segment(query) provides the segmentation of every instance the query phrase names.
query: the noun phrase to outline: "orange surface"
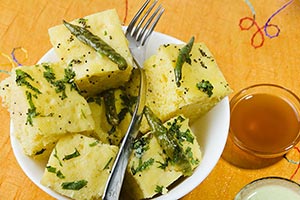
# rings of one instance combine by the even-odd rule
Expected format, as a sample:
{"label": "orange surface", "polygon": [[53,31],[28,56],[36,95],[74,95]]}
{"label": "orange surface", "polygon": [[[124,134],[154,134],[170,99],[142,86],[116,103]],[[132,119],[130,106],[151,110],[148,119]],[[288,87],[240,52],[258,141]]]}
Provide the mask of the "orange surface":
{"label": "orange surface", "polygon": [[[258,29],[255,25],[248,30],[243,30],[239,27],[240,19],[244,17],[252,17],[251,10],[247,4],[248,1],[224,0],[207,1],[203,0],[160,0],[166,11],[156,30],[186,41],[194,34],[197,41],[205,42],[215,57],[220,67],[232,88],[236,91],[246,86],[258,83],[275,83],[286,87],[300,95],[299,77],[300,71],[300,52],[299,48],[300,42],[300,1],[294,1],[287,7],[272,18],[269,24],[277,25],[280,30],[279,36],[271,39],[266,36],[263,29],[256,36],[253,41],[255,45],[259,45],[264,37],[264,43],[260,48],[254,48],[251,44],[251,38]],[[10,0],[0,0],[0,68],[8,71],[11,67],[5,54],[9,56],[14,47],[24,47],[29,55],[27,60],[20,49],[16,50],[16,55],[21,63],[25,65],[35,64],[51,47],[47,31],[49,27],[60,24],[63,19],[69,20],[110,8],[115,8],[126,26],[142,2],[135,0],[66,0],[62,1],[44,0],[28,0],[24,1]],[[262,160],[248,156],[241,152],[228,141],[227,145],[222,157],[210,175],[194,190],[182,199],[187,200],[193,199],[202,200],[225,200],[232,199],[242,186],[255,179],[266,176],[279,176],[293,179],[300,184],[300,172],[296,174],[297,165],[289,162],[283,158],[275,160]],[[16,161],[11,148],[9,134],[9,113],[2,107],[0,113],[1,124],[0,131],[0,199],[53,199],[32,183],[25,175]],[[271,15],[289,1],[285,0],[252,0],[251,2],[256,13],[256,22],[258,27],[263,27]],[[300,153],[294,148],[286,157],[296,161],[300,160]],[[276,33],[276,26],[272,26],[267,29],[271,35]],[[244,20],[242,26],[250,26],[252,22]],[[2,80],[4,75],[0,74]]]}

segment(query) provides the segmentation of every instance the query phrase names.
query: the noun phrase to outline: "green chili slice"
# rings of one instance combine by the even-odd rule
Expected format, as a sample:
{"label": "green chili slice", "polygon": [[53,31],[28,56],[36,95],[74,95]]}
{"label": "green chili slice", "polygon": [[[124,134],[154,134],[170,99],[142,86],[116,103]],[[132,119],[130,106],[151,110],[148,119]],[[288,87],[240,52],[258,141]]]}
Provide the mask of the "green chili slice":
{"label": "green chili slice", "polygon": [[171,161],[172,162],[176,164],[182,171],[185,176],[189,176],[192,172],[192,168],[190,163],[182,147],[179,143],[175,136],[171,134],[161,121],[152,111],[149,107],[145,106],[144,111],[145,116],[150,126],[153,133],[156,137],[157,138],[160,145],[165,151],[168,157],[170,157]]}
{"label": "green chili slice", "polygon": [[103,94],[103,99],[105,107],[105,112],[107,120],[112,126],[117,126],[119,123],[120,122],[119,117],[116,110],[115,99],[115,93],[113,89],[111,89],[106,91],[105,91],[101,94]]}
{"label": "green chili slice", "polygon": [[113,62],[117,64],[119,69],[124,71],[127,67],[127,63],[125,59],[110,46],[98,36],[92,33],[87,29],[86,28],[75,25],[69,23],[64,20],[63,22],[66,27],[68,28],[72,35],[74,35],[78,40],[87,45],[91,47],[96,51],[101,54],[106,56]]}
{"label": "green chili slice", "polygon": [[180,87],[180,81],[182,78],[182,67],[185,62],[189,64],[191,64],[190,53],[192,49],[194,41],[194,37],[193,36],[190,40],[184,47],[180,49],[179,54],[177,58],[176,65],[174,71],[175,76],[175,80],[177,87]]}

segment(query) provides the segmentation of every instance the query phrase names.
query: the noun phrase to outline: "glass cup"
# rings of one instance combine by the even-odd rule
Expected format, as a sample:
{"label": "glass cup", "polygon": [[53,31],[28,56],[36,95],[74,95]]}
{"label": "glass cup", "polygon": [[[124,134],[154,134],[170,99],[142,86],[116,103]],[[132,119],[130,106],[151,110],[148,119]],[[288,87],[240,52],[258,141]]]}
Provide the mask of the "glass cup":
{"label": "glass cup", "polygon": [[267,158],[273,158],[281,156],[286,153],[297,144],[300,138],[299,130],[300,128],[300,99],[291,91],[281,86],[270,84],[257,84],[241,90],[231,99],[230,104],[231,119],[230,120],[230,136],[234,143],[236,145],[243,150],[258,157]]}
{"label": "glass cup", "polygon": [[234,200],[280,200],[284,199],[289,200],[299,200],[300,198],[300,185],[295,182],[288,179],[283,178],[279,177],[266,177],[259,179],[252,182],[248,184],[240,190],[236,196],[235,196]]}

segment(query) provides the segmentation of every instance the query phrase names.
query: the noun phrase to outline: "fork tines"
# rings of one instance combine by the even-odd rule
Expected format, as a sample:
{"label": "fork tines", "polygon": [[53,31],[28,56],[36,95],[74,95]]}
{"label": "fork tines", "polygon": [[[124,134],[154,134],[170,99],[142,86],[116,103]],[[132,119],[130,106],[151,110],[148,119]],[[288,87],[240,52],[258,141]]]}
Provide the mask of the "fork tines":
{"label": "fork tines", "polygon": [[[141,45],[144,45],[146,41],[149,36],[153,31],[164,11],[164,9],[160,4],[154,11],[154,7],[155,7],[158,1],[158,0],[153,1],[153,3],[149,5],[149,3],[153,0],[147,0],[136,14],[128,26],[126,33],[133,37],[138,41],[139,41]],[[144,21],[146,20],[149,15],[148,21]],[[146,11],[144,9],[148,8]]]}

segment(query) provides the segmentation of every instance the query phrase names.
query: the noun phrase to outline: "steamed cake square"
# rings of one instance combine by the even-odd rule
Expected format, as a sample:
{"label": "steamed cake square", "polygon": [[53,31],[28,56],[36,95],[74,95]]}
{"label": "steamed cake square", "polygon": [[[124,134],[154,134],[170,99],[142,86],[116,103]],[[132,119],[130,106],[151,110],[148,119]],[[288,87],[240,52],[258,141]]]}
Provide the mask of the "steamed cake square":
{"label": "steamed cake square", "polygon": [[127,62],[128,66],[125,70],[120,70],[117,65],[105,56],[95,51],[94,49],[78,40],[63,24],[53,27],[49,29],[50,40],[53,46],[53,47],[59,58],[68,64],[72,65],[76,74],[75,81],[84,96],[93,96],[107,89],[116,88],[128,81],[132,68],[132,57],[128,48],[128,43],[123,32],[119,18],[115,9],[111,9],[87,16],[83,18],[76,19],[71,22],[72,24],[82,26],[86,28],[95,35],[99,37],[123,57],[124,57]]}
{"label": "steamed cake square", "polygon": [[10,112],[11,119],[13,126],[13,132],[23,148],[25,154],[34,157],[48,157],[57,140],[62,136],[69,133],[76,133],[83,132],[87,134],[94,130],[94,122],[91,111],[87,102],[78,92],[70,80],[66,80],[66,76],[71,76],[72,72],[72,68],[66,68],[64,63],[59,62],[57,63],[46,63],[30,66],[21,66],[13,69],[10,76],[1,83],[1,95]]}
{"label": "steamed cake square", "polygon": [[[191,65],[185,62],[182,68],[182,77],[181,86],[177,87],[175,80],[174,70],[179,52],[179,49],[183,47],[183,45],[177,45],[173,44],[169,45],[164,45],[160,47],[157,54],[151,57],[145,62],[144,67],[146,72],[148,83],[147,87],[148,91],[146,96],[147,104],[158,116],[163,121],[175,115],[182,114],[187,117],[193,119],[205,113],[217,104],[222,99],[232,92],[229,86],[211,53],[203,43],[195,43],[190,54],[191,54]],[[212,95],[210,95],[196,86],[204,81],[208,81],[213,86]]]}
{"label": "steamed cake square", "polygon": [[97,140],[80,134],[72,134],[61,138],[56,145],[52,152],[42,177],[41,182],[44,186],[48,187],[61,194],[77,200],[94,199],[101,199],[102,193],[103,195],[105,185],[119,148],[115,146],[104,144]]}
{"label": "steamed cake square", "polygon": [[[179,167],[172,163],[172,158],[167,156],[164,149],[165,147],[160,145],[159,140],[152,131],[151,131],[135,141],[133,145],[133,152],[130,158],[125,179],[125,192],[133,198],[131,199],[140,199],[151,198],[157,194],[163,194],[167,192],[170,186],[184,174]],[[202,153],[196,137],[193,133],[189,126],[189,120],[182,116],[177,116],[167,121],[164,125],[168,130],[172,130],[178,137],[179,144],[187,157],[192,170],[196,168],[200,164],[202,157]]]}
{"label": "steamed cake square", "polygon": [[[195,43],[190,53],[191,57],[191,65],[185,62],[182,67],[182,78],[180,87],[177,87],[175,79],[174,69],[176,65],[176,61],[179,54],[179,49],[185,45],[183,44],[168,44],[160,46],[156,54],[147,59],[144,64],[144,69],[146,74],[147,80],[146,105],[151,108],[154,113],[163,121],[165,121],[177,115],[182,114],[192,121],[207,112],[232,91],[224,77],[209,49],[202,43]],[[139,79],[139,74],[137,70],[134,70],[130,81],[127,85],[128,94],[136,95],[138,89]],[[198,85],[210,83],[213,89],[209,92]],[[145,119],[143,119],[141,130],[143,133],[149,129],[148,125]]]}

